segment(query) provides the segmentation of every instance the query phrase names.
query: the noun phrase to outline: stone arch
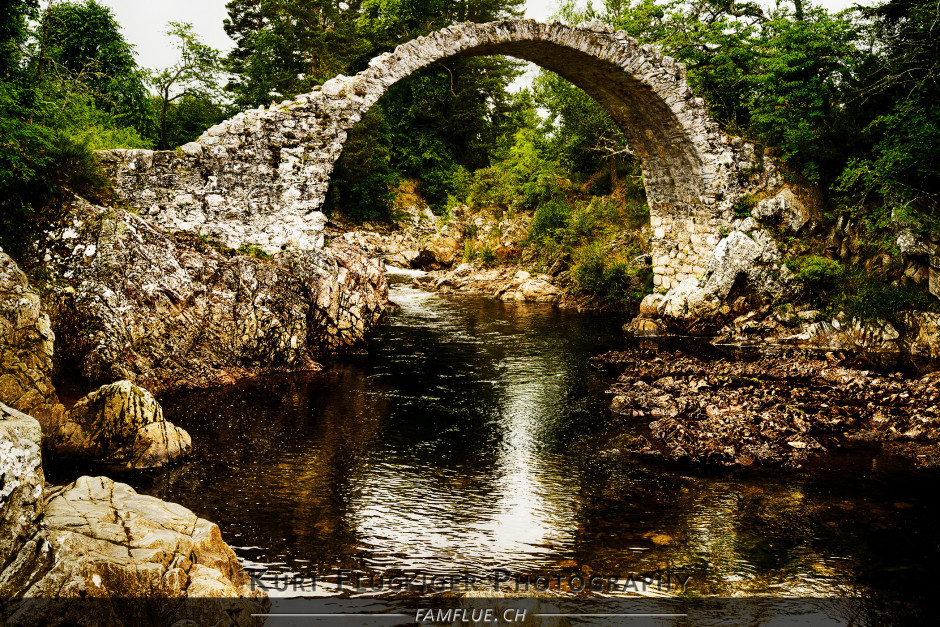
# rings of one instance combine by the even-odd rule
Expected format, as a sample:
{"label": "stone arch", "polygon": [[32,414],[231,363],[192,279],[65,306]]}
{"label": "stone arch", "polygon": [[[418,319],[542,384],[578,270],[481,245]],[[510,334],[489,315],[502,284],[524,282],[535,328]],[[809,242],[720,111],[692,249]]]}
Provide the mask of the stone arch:
{"label": "stone arch", "polygon": [[247,242],[268,250],[287,246],[304,249],[321,245],[324,219],[319,212],[329,186],[329,178],[348,131],[391,85],[426,66],[457,57],[503,54],[530,61],[561,75],[591,95],[621,128],[641,161],[651,214],[653,261],[657,285],[666,290],[684,279],[702,274],[723,227],[733,219],[731,205],[743,194],[766,185],[768,176],[762,157],[755,156],[753,146],[724,135],[710,117],[704,102],[689,89],[683,66],[658,51],[600,23],[579,27],[521,19],[483,24],[457,24],[409,42],[372,60],[367,69],[352,77],[338,76],[314,91],[278,105],[240,113],[174,153],[143,151],[111,151],[102,155],[132,205],[163,227],[196,231],[219,237],[232,246]]}

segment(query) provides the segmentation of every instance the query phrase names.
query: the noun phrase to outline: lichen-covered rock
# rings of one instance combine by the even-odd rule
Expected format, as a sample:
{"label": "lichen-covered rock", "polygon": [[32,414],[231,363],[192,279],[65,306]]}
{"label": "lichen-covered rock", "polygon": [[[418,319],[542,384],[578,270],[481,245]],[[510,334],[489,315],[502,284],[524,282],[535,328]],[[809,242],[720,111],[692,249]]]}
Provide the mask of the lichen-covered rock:
{"label": "lichen-covered rock", "polygon": [[688,278],[662,295],[648,295],[641,304],[641,319],[660,317],[671,330],[703,332],[719,328],[723,320],[736,317],[745,311],[782,298],[791,293],[790,272],[782,261],[777,244],[767,232],[756,228],[751,219],[740,222],[739,230],[732,231],[716,245],[701,278]]}
{"label": "lichen-covered rock", "polygon": [[382,267],[351,246],[338,241],[323,250],[281,254],[267,259],[225,252],[192,235],[169,236],[133,213],[74,202],[65,223],[46,234],[37,248],[50,273],[46,298],[60,354],[89,385],[126,379],[157,394],[170,390],[220,385],[264,372],[319,368],[314,359],[327,352],[359,347],[384,314],[388,290]]}
{"label": "lichen-covered rock", "polygon": [[901,316],[901,327],[904,332],[902,342],[906,353],[927,357],[932,359],[940,357],[940,314],[928,312],[909,312]]}
{"label": "lichen-covered rock", "polygon": [[263,612],[271,605],[262,589],[255,589],[229,546],[222,540],[218,527],[181,506],[137,493],[128,486],[103,477],[82,477],[69,486],[45,490],[40,449],[42,434],[38,421],[0,403],[0,625],[154,625],[193,621],[185,624],[253,626],[263,623],[251,615]]}
{"label": "lichen-covered rock", "polygon": [[812,216],[809,211],[791,190],[785,188],[776,195],[758,202],[750,214],[763,223],[779,225],[794,233],[798,233],[810,221]]}
{"label": "lichen-covered rock", "polygon": [[928,290],[936,297],[940,299],[940,242],[931,239],[917,232],[908,225],[902,225],[898,230],[896,242],[901,253],[911,260],[921,260],[923,264],[918,264],[909,270],[909,276],[918,284],[923,283],[926,278]]}
{"label": "lichen-covered rock", "polygon": [[511,301],[554,302],[558,300],[561,295],[561,290],[551,283],[551,278],[544,274],[533,278],[527,271],[517,271],[511,283],[507,285],[499,296],[502,300]]}
{"label": "lichen-covered rock", "polygon": [[159,616],[163,624],[193,621],[185,624],[260,625],[263,621],[251,616],[270,607],[265,592],[251,587],[250,579],[227,544],[222,540],[218,527],[181,506],[135,492],[130,486],[102,477],[82,477],[66,487],[54,488],[46,495],[44,523],[0,573],[0,594],[7,599],[2,608],[6,625],[120,625],[155,624],[152,617]]}
{"label": "lichen-covered rock", "polygon": [[149,468],[167,465],[188,456],[191,449],[191,439],[188,432],[164,420],[161,406],[149,392],[125,380],[104,386],[79,400],[68,412],[64,423],[47,438],[48,447],[56,456],[83,459],[91,459],[132,468]]}
{"label": "lichen-covered rock", "polygon": [[453,265],[457,259],[459,243],[456,238],[443,234],[436,234],[429,239],[419,253],[418,257],[415,262],[415,265],[424,269],[437,270],[447,268]]}
{"label": "lichen-covered rock", "polygon": [[59,404],[51,379],[53,364],[53,343],[55,338],[48,317],[41,309],[40,297],[29,285],[25,275],[11,258],[0,249],[0,402],[38,418],[45,427],[56,424],[65,409]]}
{"label": "lichen-covered rock", "polygon": [[40,448],[41,432],[39,423],[33,418],[0,403],[0,566],[9,563],[23,544],[37,529],[42,513],[42,496],[44,481]]}

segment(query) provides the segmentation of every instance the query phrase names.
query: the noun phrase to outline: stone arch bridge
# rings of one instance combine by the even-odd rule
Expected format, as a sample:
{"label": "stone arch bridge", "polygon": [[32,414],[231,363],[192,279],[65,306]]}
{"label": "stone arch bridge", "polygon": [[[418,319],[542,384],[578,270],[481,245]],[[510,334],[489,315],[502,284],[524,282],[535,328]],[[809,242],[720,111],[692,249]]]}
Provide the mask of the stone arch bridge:
{"label": "stone arch bridge", "polygon": [[743,195],[768,187],[775,177],[773,165],[751,145],[722,133],[707,112],[706,105],[688,88],[684,67],[655,49],[598,23],[577,27],[519,19],[485,24],[462,23],[418,38],[372,60],[367,69],[352,77],[338,76],[312,92],[277,105],[246,111],[208,130],[198,140],[173,151],[111,150],[100,155],[127,201],[156,225],[171,230],[189,230],[219,238],[232,247],[250,243],[268,251],[285,247],[308,249],[322,245],[325,220],[321,212],[333,166],[339,157],[348,132],[391,85],[423,67],[457,57],[502,54],[529,61],[557,73],[588,93],[612,116],[641,160],[651,215],[654,281],[662,289],[669,289],[687,278],[701,275],[721,233],[733,219],[733,203]]}

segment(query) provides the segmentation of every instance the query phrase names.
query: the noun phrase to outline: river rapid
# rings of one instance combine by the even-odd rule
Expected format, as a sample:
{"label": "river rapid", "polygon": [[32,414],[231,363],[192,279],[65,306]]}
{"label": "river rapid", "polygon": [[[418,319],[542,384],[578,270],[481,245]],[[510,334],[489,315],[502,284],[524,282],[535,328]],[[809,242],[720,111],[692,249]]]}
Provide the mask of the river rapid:
{"label": "river rapid", "polygon": [[630,426],[610,415],[607,390],[613,379],[587,367],[589,357],[625,346],[622,316],[558,311],[548,306],[507,304],[487,297],[439,295],[412,289],[409,276],[391,276],[391,299],[401,308],[389,316],[367,353],[331,362],[324,372],[264,378],[228,388],[181,394],[162,399],[166,418],[192,434],[194,457],[190,463],[167,470],[116,477],[143,491],[179,503],[217,524],[245,565],[266,570],[266,582],[317,576],[320,584],[282,591],[286,596],[335,594],[336,568],[362,573],[470,574],[491,585],[494,569],[504,569],[514,578],[563,575],[550,585],[553,596],[575,596],[570,588],[597,575],[639,584],[623,593],[665,594],[650,582],[668,572],[686,583],[686,596],[850,597],[866,600],[835,623],[874,624],[886,617],[918,614],[932,594],[932,565],[940,560],[940,496],[934,488],[938,473],[900,474],[867,462],[845,470],[817,466],[807,471],[721,470],[653,463],[619,456],[604,449],[612,435]]}

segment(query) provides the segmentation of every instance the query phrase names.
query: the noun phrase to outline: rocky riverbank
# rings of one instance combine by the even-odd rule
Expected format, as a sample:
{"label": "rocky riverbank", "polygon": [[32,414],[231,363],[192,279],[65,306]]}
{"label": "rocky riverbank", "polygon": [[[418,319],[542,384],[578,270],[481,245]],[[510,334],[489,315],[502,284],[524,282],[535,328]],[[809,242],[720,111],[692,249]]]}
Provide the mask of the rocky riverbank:
{"label": "rocky riverbank", "polygon": [[654,458],[729,466],[775,466],[797,468],[809,461],[865,444],[918,469],[940,466],[940,376],[936,373],[917,378],[906,378],[899,373],[886,376],[854,367],[852,362],[830,352],[823,356],[797,351],[780,351],[776,354],[733,356],[717,353],[708,359],[682,351],[635,350],[610,352],[592,359],[591,366],[620,376],[610,390],[612,411],[624,430],[612,445],[618,451]]}
{"label": "rocky riverbank", "polygon": [[318,251],[241,254],[185,232],[170,236],[131,212],[115,208],[104,208],[77,201],[62,224],[46,233],[38,245],[33,270],[41,279],[40,290],[56,336],[57,361],[79,375],[87,387],[128,379],[156,394],[174,390],[217,386],[266,372],[321,368],[316,360],[330,353],[359,349],[385,313],[388,290],[382,266],[353,246],[338,242]]}
{"label": "rocky riverbank", "polygon": [[254,615],[269,608],[268,596],[259,589],[252,589],[249,578],[229,546],[222,539],[218,527],[181,506],[137,493],[129,486],[103,477],[82,477],[66,487],[45,487],[40,448],[42,434],[37,421],[0,403],[0,468],[5,478],[0,495],[0,617],[5,625],[85,625],[154,624],[153,616],[161,616],[161,624],[220,624],[246,626],[262,624]]}
{"label": "rocky riverbank", "polygon": [[[360,349],[387,309],[388,290],[382,264],[343,241],[315,251],[269,254],[253,249],[237,251],[188,233],[167,234],[126,209],[98,207],[75,198],[59,223],[42,235],[25,264],[32,280],[0,250],[0,518],[0,623],[65,625],[140,624],[199,624],[253,625],[269,605],[265,594],[255,589],[216,526],[178,505],[140,494],[106,477],[83,477],[68,486],[46,486],[42,466],[42,452],[64,459],[89,460],[109,468],[152,468],[177,462],[190,454],[190,434],[166,421],[153,394],[181,389],[214,386],[273,371],[321,368],[316,361],[332,353]],[[72,380],[71,398],[63,404],[53,382],[55,372]]]}

